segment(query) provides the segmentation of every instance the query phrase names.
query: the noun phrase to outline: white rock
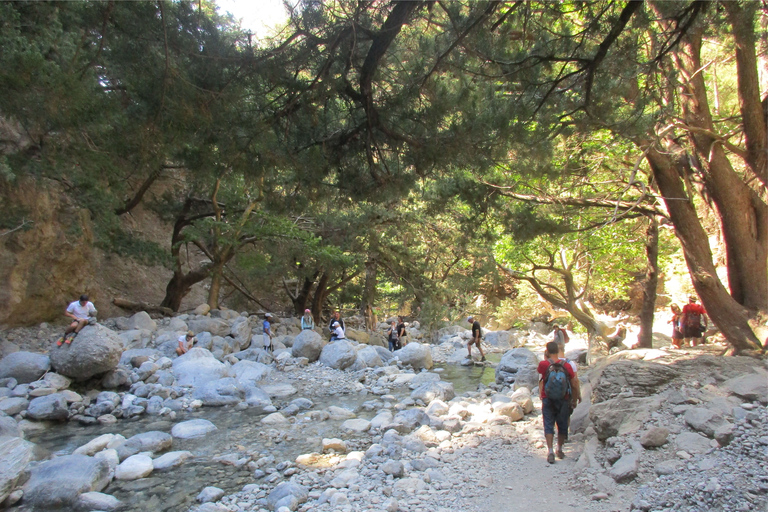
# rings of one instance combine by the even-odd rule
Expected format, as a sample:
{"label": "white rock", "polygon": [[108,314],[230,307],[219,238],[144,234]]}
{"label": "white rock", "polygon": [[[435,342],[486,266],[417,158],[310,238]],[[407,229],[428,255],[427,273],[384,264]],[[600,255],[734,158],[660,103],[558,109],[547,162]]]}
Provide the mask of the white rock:
{"label": "white rock", "polygon": [[115,474],[115,478],[119,480],[133,480],[143,478],[147,476],[152,472],[154,468],[152,459],[148,455],[142,454],[136,454],[138,455],[133,455],[124,460],[116,469]]}

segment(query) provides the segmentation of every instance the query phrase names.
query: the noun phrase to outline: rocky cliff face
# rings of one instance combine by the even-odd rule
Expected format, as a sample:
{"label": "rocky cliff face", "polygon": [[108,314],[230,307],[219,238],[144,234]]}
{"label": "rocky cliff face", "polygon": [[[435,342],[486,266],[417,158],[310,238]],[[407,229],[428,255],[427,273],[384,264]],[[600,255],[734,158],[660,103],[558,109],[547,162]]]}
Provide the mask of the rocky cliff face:
{"label": "rocky cliff face", "polygon": [[[67,304],[83,293],[88,293],[103,317],[125,314],[110,303],[115,296],[131,300],[159,303],[172,272],[160,265],[150,266],[142,265],[134,259],[106,252],[96,247],[97,240],[90,212],[74,203],[59,183],[28,180],[0,189],[0,235],[26,222],[22,228],[0,237],[0,326],[17,326],[60,319]],[[139,209],[122,220],[124,229],[165,246],[170,243],[170,227],[165,225],[150,212]],[[204,289],[199,285],[188,296],[183,308],[195,306],[205,300]]]}

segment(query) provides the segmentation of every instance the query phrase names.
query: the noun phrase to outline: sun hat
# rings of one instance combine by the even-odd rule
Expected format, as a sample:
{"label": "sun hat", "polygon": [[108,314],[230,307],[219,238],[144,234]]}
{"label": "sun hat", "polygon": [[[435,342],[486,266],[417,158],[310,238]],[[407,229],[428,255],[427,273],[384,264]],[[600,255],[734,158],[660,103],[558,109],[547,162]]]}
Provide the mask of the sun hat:
{"label": "sun hat", "polygon": [[337,327],[340,326],[339,322],[334,322],[333,325],[333,327]]}
{"label": "sun hat", "polygon": [[186,333],[186,337],[194,337],[194,335],[193,330],[192,332],[191,330]]}
{"label": "sun hat", "polygon": [[468,322],[471,322],[473,320],[473,316],[469,316],[467,319]]}
{"label": "sun hat", "polygon": [[303,312],[307,313],[311,313],[311,310],[309,309],[305,309],[305,311]]}
{"label": "sun hat", "polygon": [[271,318],[272,316],[272,314],[270,313],[266,313],[264,316],[268,318]]}

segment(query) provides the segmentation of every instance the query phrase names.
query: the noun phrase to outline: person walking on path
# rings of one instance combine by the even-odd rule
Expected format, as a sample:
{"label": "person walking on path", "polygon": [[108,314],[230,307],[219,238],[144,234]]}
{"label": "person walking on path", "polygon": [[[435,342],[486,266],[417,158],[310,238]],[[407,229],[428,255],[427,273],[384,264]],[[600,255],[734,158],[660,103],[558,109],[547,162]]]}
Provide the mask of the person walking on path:
{"label": "person walking on path", "polygon": [[672,345],[674,348],[681,349],[684,337],[682,321],[682,313],[680,307],[674,302],[670,307],[672,314],[672,316],[668,323],[671,323],[673,327],[672,338]]}
{"label": "person walking on path", "polygon": [[180,336],[178,339],[178,346],[176,350],[177,355],[181,356],[189,351],[197,341],[194,336],[194,334],[192,331],[188,331],[185,335]]}
{"label": "person walking on path", "polygon": [[[558,356],[559,348],[555,342],[549,342],[546,347],[545,360],[540,362],[537,369],[539,376],[539,393],[541,398],[545,437],[548,449],[547,462],[551,464],[555,463],[555,455],[561,459],[565,457],[562,447],[566,439],[571,407],[571,398],[576,396],[576,401],[580,403],[580,392],[579,383],[571,366]],[[553,448],[555,426],[558,434],[556,454]]]}
{"label": "person walking on path", "polygon": [[472,359],[471,349],[472,345],[476,345],[481,355],[481,361],[485,361],[485,357],[481,346],[482,330],[479,321],[475,320],[473,316],[469,316],[467,320],[472,326],[472,337],[467,345],[468,351],[468,355],[469,359]]}
{"label": "person walking on path", "polygon": [[69,304],[65,311],[65,315],[73,320],[65,331],[64,335],[57,340],[56,345],[61,347],[62,343],[70,344],[74,338],[80,331],[83,327],[91,322],[91,318],[96,316],[97,311],[93,303],[89,301],[89,296],[83,293],[78,300]]}
{"label": "person walking on path", "polygon": [[270,321],[272,317],[271,313],[267,313],[263,316],[265,317],[263,324],[263,341],[265,350],[271,352],[273,349],[272,340],[273,336],[272,334]]}
{"label": "person walking on path", "polygon": [[391,323],[390,327],[387,332],[389,350],[391,352],[400,348],[399,345],[398,331],[397,326],[397,322],[393,320]]}
{"label": "person walking on path", "polygon": [[397,326],[397,331],[398,341],[401,348],[408,344],[407,343],[406,336],[407,336],[405,323],[403,317],[399,315],[398,320],[399,322]]}
{"label": "person walking on path", "polygon": [[569,341],[569,337],[565,329],[556,324],[555,323],[553,334],[553,341],[558,344],[559,347],[561,347],[561,351],[564,353],[565,346]]}
{"label": "person walking on path", "polygon": [[315,324],[310,309],[305,309],[304,314],[301,320],[301,326],[302,330],[311,330],[315,328]]}
{"label": "person walking on path", "polygon": [[682,320],[685,343],[691,346],[696,346],[703,343],[703,334],[707,328],[707,320],[705,308],[697,303],[698,299],[696,296],[689,296],[689,303],[684,306],[682,312]]}

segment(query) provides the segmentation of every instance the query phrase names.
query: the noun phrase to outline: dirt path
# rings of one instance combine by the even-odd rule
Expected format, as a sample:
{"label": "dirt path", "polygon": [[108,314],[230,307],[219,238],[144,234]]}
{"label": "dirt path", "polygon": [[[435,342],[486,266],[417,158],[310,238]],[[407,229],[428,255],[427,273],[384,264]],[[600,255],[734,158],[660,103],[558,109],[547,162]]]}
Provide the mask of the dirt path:
{"label": "dirt path", "polygon": [[[551,465],[546,462],[546,449],[534,446],[543,439],[540,415],[517,424],[488,427],[467,438],[463,446],[450,455],[444,454],[445,465],[441,468],[450,481],[463,481],[467,484],[457,492],[455,486],[451,496],[446,496],[436,512],[444,512],[448,510],[467,512],[509,511],[532,512],[575,512],[587,510],[597,512],[612,512],[627,511],[632,498],[626,493],[618,492],[604,500],[594,501],[591,497],[592,489],[579,484],[575,477],[574,468],[582,447],[581,443],[567,443],[565,449],[566,458]],[[447,506],[452,497],[453,503]]]}

